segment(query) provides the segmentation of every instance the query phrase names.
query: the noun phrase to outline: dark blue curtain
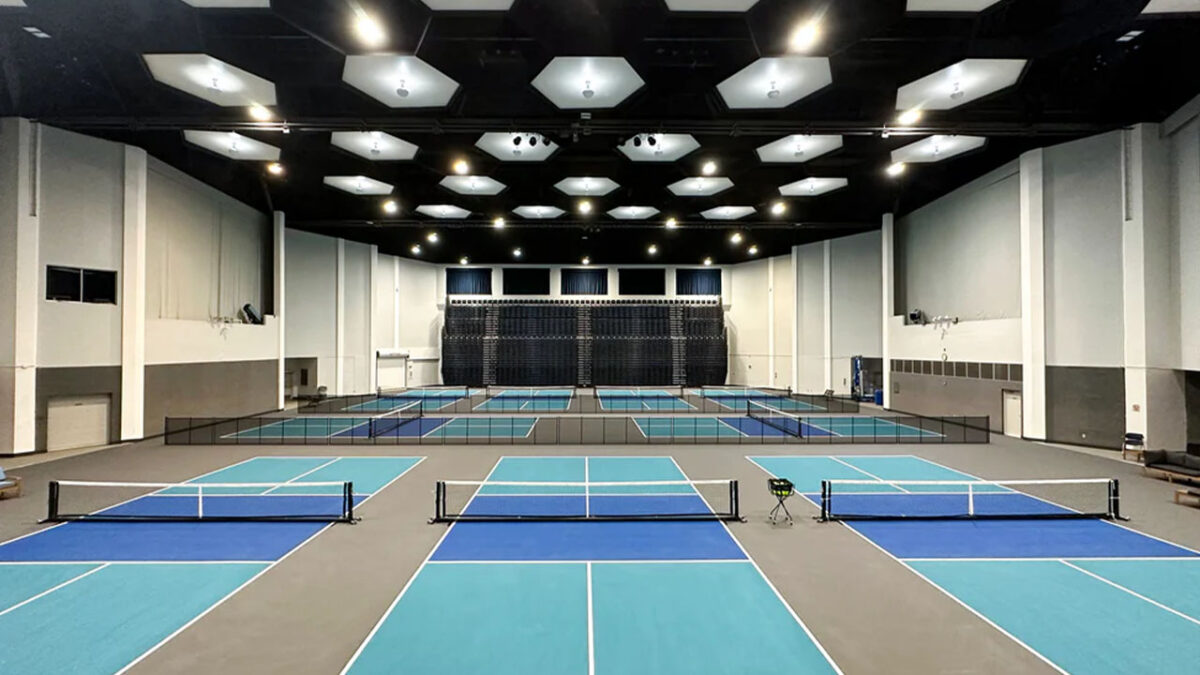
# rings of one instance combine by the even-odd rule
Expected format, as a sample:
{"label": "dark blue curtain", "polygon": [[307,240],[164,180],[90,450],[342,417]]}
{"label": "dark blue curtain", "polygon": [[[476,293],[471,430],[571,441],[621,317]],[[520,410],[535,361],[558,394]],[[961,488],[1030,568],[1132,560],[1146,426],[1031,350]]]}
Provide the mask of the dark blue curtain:
{"label": "dark blue curtain", "polygon": [[608,291],[607,279],[608,273],[606,269],[562,269],[561,291],[562,295],[606,295]]}
{"label": "dark blue curtain", "polygon": [[721,271],[717,269],[676,269],[676,295],[720,295],[722,291],[721,278]]}
{"label": "dark blue curtain", "polygon": [[473,268],[469,269],[447,268],[446,273],[446,284],[447,294],[491,295],[492,291],[491,285],[492,270],[488,268]]}

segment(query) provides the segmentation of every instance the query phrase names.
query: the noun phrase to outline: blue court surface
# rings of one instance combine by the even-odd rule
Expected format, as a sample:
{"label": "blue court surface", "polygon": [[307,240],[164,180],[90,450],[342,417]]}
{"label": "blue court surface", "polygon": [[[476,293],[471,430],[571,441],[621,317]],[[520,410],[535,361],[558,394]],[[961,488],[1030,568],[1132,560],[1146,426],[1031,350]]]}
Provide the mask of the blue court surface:
{"label": "blue court surface", "polygon": [[382,395],[377,398],[346,407],[346,411],[369,413],[385,413],[419,402],[426,411],[447,407],[464,398],[475,395],[481,395],[484,390],[479,389],[473,390],[465,388],[451,388],[449,389],[413,389],[391,394]]}
{"label": "blue court surface", "polygon": [[[347,673],[487,673],[521,675],[612,675],[781,672],[838,673],[836,667],[721,522],[462,522],[451,525],[443,539],[392,604],[345,668]],[[622,482],[687,479],[670,457],[504,457],[486,480],[534,482]],[[628,500],[636,504],[651,497],[703,502],[690,486],[663,486],[672,489],[651,495],[617,486],[582,495],[565,486],[520,486],[520,494],[485,484],[467,507],[518,510],[552,508],[563,499]]]}
{"label": "blue court surface", "polygon": [[758,390],[705,388],[690,391],[692,394],[713,400],[725,408],[745,412],[748,402],[752,401],[790,412],[800,412],[824,410],[821,406],[780,395],[767,393]]}
{"label": "blue court surface", "polygon": [[[844,524],[943,592],[955,598],[1023,646],[1062,671],[1073,673],[1195,672],[1200,659],[1200,553],[1104,520],[1006,520],[1002,521],[938,520],[930,521],[863,521]],[[818,504],[821,479],[944,480],[976,480],[972,476],[915,456],[763,457],[748,458],[771,475],[786,477]],[[936,509],[946,494],[898,493],[898,489],[882,485],[860,497],[892,499],[896,508]],[[1028,496],[995,494],[983,496],[1038,501]]]}
{"label": "blue court surface", "polygon": [[689,416],[634,417],[634,422],[647,438],[740,437],[770,437],[782,440],[800,435],[807,438],[860,438],[905,440],[928,438],[940,438],[941,434],[894,422],[886,419],[867,416],[823,417],[803,417],[798,420],[776,416],[769,425],[750,417],[710,417],[689,415]]}
{"label": "blue court surface", "polygon": [[655,411],[694,410],[695,407],[676,395],[672,394],[666,390],[644,389],[597,389],[596,394],[601,410],[622,411]]}
{"label": "blue court surface", "polygon": [[[74,522],[58,525],[0,544],[0,666],[3,673],[115,673],[159,646],[185,625],[228,597],[329,526],[323,522],[208,522]],[[188,483],[353,481],[357,503],[365,500],[407,472],[422,459],[413,457],[257,457],[193,479]],[[309,502],[306,507],[321,509],[331,496],[284,489],[233,490],[208,498],[207,504],[239,504],[248,509],[275,509],[277,503]],[[164,500],[172,504],[190,501],[177,491],[152,493],[118,505],[124,512],[137,512],[139,508],[159,513]]]}
{"label": "blue court surface", "polygon": [[547,412],[555,411],[560,412],[568,410],[574,393],[572,389],[505,389],[475,407],[475,410],[483,412],[509,412],[514,411]]}
{"label": "blue court surface", "polygon": [[[524,438],[530,436],[538,417],[442,417],[426,416],[388,424],[376,437],[395,438],[416,438],[427,437],[450,438]],[[262,426],[229,434],[222,438],[234,440],[242,439],[284,443],[290,440],[321,439],[327,438],[370,439],[372,418],[346,417],[325,417],[306,415],[276,421]]]}

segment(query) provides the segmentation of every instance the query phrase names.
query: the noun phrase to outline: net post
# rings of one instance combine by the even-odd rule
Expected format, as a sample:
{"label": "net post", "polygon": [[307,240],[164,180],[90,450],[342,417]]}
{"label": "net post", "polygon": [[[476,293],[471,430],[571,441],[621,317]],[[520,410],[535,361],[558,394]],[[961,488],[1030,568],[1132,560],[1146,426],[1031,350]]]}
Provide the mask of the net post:
{"label": "net post", "polygon": [[203,484],[197,483],[198,506],[197,511],[197,519],[204,519],[203,506]]}
{"label": "net post", "polygon": [[739,488],[738,481],[735,479],[730,482],[731,515],[735,519],[740,519]]}
{"label": "net post", "polygon": [[1109,484],[1109,515],[1114,519],[1121,520],[1120,505],[1119,480],[1113,477]]}
{"label": "net post", "polygon": [[445,491],[446,487],[444,481],[437,481],[435,484],[435,511],[434,522],[443,522],[445,515],[444,505],[445,501]]}
{"label": "net post", "polygon": [[821,480],[821,496],[820,517],[820,521],[824,522],[829,520],[829,502],[830,484],[828,480]]}
{"label": "net post", "polygon": [[59,494],[60,487],[58,480],[50,480],[48,487],[48,508],[46,521],[51,522],[56,522],[59,518],[58,514]]}
{"label": "net post", "polygon": [[974,485],[971,483],[967,483],[968,509],[968,516],[974,516],[975,514],[974,489]]}
{"label": "net post", "polygon": [[354,514],[353,487],[352,481],[346,481],[343,488],[344,496],[344,500],[343,515],[347,518],[347,522],[353,523],[355,519]]}

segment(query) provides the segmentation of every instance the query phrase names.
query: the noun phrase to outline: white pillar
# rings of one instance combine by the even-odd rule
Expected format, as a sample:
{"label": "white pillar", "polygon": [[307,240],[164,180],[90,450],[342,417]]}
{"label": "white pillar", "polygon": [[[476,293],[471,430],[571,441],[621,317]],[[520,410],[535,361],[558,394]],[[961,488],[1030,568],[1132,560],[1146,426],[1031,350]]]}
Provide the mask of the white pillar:
{"label": "white pillar", "polygon": [[278,384],[277,407],[282,410],[285,406],[286,392],[285,388],[286,380],[286,302],[286,214],[276,210],[273,214],[273,249],[274,253],[273,278],[273,302],[277,333]]}
{"label": "white pillar", "polygon": [[768,349],[767,358],[767,368],[766,381],[761,385],[769,387],[775,386],[776,360],[775,299],[775,257],[769,257],[768,261],[767,276],[767,312],[766,316],[767,344]]}
{"label": "white pillar", "polygon": [[335,339],[335,379],[333,393],[340,396],[344,390],[345,325],[345,241],[339,237],[336,241],[336,279],[335,298],[336,316]]}
{"label": "white pillar", "polygon": [[369,248],[369,276],[367,326],[369,350],[368,391],[376,392],[377,384],[378,352],[380,346],[375,335],[375,323],[374,318],[379,301],[377,289],[378,269],[378,246],[372,244]]}
{"label": "white pillar", "polygon": [[881,228],[881,266],[882,292],[881,305],[882,311],[881,336],[883,382],[883,408],[891,408],[891,383],[892,377],[890,339],[890,328],[894,310],[894,214],[883,214]]}
{"label": "white pillar", "polygon": [[665,271],[665,297],[669,298],[673,298],[677,297],[676,270],[678,269],[674,267],[668,267]]}
{"label": "white pillar", "polygon": [[401,315],[400,271],[401,259],[397,256],[392,256],[393,265],[392,274],[393,282],[392,286],[393,292],[392,300],[393,306],[392,349],[400,349],[400,337]]}
{"label": "white pillar", "polygon": [[0,120],[0,297],[0,397],[0,454],[23,454],[35,451],[36,380],[40,261],[38,248],[40,192],[40,126],[23,119],[10,118]]}
{"label": "white pillar", "polygon": [[1046,439],[1046,414],[1047,408],[1046,379],[1045,274],[1044,232],[1044,187],[1043,150],[1035,149],[1020,156],[1020,237],[1022,333],[1022,403],[1022,435],[1026,438],[1041,440]]}
{"label": "white pillar", "polygon": [[834,389],[834,382],[832,344],[832,244],[831,240],[824,240],[823,245],[823,347],[824,371],[824,389],[829,390]]}
{"label": "white pillar", "polygon": [[147,156],[145,150],[125,145],[124,162],[123,246],[121,285],[121,377],[122,383],[120,407],[121,421],[120,440],[134,440],[144,437],[146,293],[146,250]]}
{"label": "white pillar", "polygon": [[790,386],[793,391],[799,391],[800,374],[803,358],[801,350],[800,311],[802,300],[802,291],[801,274],[799,260],[799,246],[792,246],[790,255],[792,285],[794,290],[791,311],[791,349],[793,356],[790,377]]}
{"label": "white pillar", "polygon": [[607,268],[608,288],[607,296],[614,297],[619,295],[619,275],[618,268],[614,267]]}

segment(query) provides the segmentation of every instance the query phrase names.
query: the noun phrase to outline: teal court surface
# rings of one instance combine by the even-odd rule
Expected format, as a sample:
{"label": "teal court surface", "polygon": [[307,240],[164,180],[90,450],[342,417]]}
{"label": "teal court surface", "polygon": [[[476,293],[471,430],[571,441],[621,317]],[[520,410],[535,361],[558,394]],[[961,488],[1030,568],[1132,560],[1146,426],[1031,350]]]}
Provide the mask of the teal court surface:
{"label": "teal court surface", "polygon": [[320,439],[344,439],[348,442],[375,437],[406,438],[491,438],[516,439],[528,437],[538,421],[538,417],[448,417],[426,416],[408,419],[385,420],[382,426],[380,418],[364,417],[303,415],[295,417],[270,420],[264,424],[226,434],[222,438],[235,442],[269,442],[280,443]]}
{"label": "teal court surface", "polygon": [[511,412],[515,411],[544,412],[564,412],[569,409],[574,393],[572,389],[566,388],[559,389],[504,389],[473,408],[481,412]]}
{"label": "teal court surface", "polygon": [[678,396],[663,389],[642,389],[598,389],[596,393],[601,409],[611,411],[657,411],[692,410],[696,408]]}
{"label": "teal court surface", "polygon": [[434,410],[450,406],[462,399],[483,394],[485,390],[464,388],[418,388],[392,394],[383,394],[377,397],[348,406],[344,410],[354,413],[385,413],[419,402],[424,410]]}
{"label": "teal court surface", "polygon": [[[82,521],[57,525],[0,544],[0,670],[5,673],[117,672],[140,659],[331,525],[319,522],[116,522]],[[274,483],[274,487],[218,489],[207,500],[250,513],[260,509],[320,508],[332,495],[318,489],[313,495],[288,484],[353,481],[354,501],[361,503],[396,480],[422,460],[416,457],[257,457],[193,479],[187,484]],[[197,501],[178,488],[147,494],[122,503],[103,512],[144,513],[171,511],[180,503]]]}
{"label": "teal court surface", "polygon": [[867,416],[794,417],[774,416],[766,423],[758,418],[743,416],[694,416],[679,416],[634,417],[634,421],[646,438],[717,438],[772,437],[783,440],[789,437],[822,438],[832,440],[837,438],[854,439],[886,439],[905,440],[940,439],[943,434],[883,418]]}
{"label": "teal court surface", "polygon": [[[1097,519],[1019,520],[867,520],[844,523],[867,541],[960,603],[1061,672],[1094,674],[1195,672],[1200,659],[1200,553],[1136,531],[1115,522]],[[815,504],[822,480],[880,480],[878,486],[862,486],[862,494],[849,498],[870,500],[883,509],[936,509],[939,502],[954,496],[946,486],[904,493],[904,484],[888,485],[887,481],[971,481],[976,477],[915,456],[764,456],[748,458],[771,476],[787,478]],[[1043,508],[1062,508],[1029,495],[999,494],[994,495],[1022,509],[1022,502],[1041,502]]]}
{"label": "teal court surface", "polygon": [[[344,673],[493,673],[502,675],[645,674],[840,672],[722,522],[710,521],[649,521],[455,522],[348,662]],[[628,502],[620,508],[637,511],[650,500],[667,499],[707,506],[687,482],[648,488],[620,483],[687,480],[671,457],[503,457],[494,467],[465,508],[517,512],[578,508],[580,498],[598,509],[615,501]]]}
{"label": "teal court surface", "polygon": [[692,390],[690,394],[703,397],[714,401],[720,405],[731,410],[744,411],[747,406],[748,402],[752,401],[790,412],[820,411],[825,409],[815,404],[794,399],[789,397],[753,389],[736,389],[705,388]]}

